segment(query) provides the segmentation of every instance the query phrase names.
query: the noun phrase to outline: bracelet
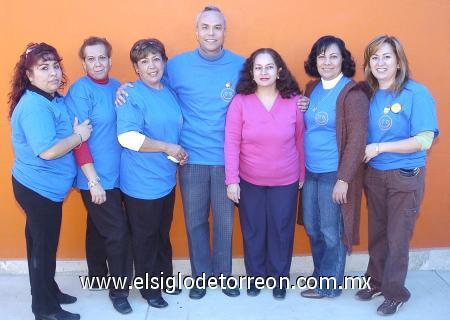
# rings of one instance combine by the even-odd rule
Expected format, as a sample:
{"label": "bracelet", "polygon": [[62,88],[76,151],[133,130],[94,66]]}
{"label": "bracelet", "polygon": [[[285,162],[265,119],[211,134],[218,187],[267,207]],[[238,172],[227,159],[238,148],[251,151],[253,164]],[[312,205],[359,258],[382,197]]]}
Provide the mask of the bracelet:
{"label": "bracelet", "polygon": [[90,189],[94,187],[99,184],[100,180],[100,179],[101,178],[97,177],[92,180],[88,181],[88,188]]}
{"label": "bracelet", "polygon": [[340,182],[348,184],[347,182],[341,179],[337,179],[338,182]]}
{"label": "bracelet", "polygon": [[80,139],[80,143],[74,148],[76,149],[80,148],[80,147],[83,142],[82,135],[78,133],[74,133],[79,136]]}

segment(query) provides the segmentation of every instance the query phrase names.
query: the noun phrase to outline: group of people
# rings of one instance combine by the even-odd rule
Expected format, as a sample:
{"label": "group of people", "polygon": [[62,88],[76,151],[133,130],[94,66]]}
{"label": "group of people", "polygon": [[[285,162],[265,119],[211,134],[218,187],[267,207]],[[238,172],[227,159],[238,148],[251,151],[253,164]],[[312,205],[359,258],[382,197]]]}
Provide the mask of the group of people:
{"label": "group of people", "polygon": [[[304,98],[297,82],[279,53],[270,48],[259,48],[246,59],[223,48],[226,25],[225,17],[218,7],[207,6],[197,15],[196,32],[199,47],[168,60],[164,46],[158,39],[141,39],[130,49],[130,59],[138,80],[122,85],[110,76],[112,47],[106,39],[92,36],[83,42],[79,54],[86,75],[73,83],[64,98],[58,91],[66,83],[60,56],[54,47],[44,43],[29,44],[16,65],[9,102],[15,160],[12,172],[14,196],[26,214],[26,237],[33,312],[37,320],[80,320],[80,315],[63,310],[61,304],[74,303],[76,298],[61,291],[54,279],[63,201],[73,184],[79,190],[87,211],[86,254],[90,277],[123,276],[172,276],[172,251],[169,234],[173,215],[177,169],[184,210],[192,276],[231,276],[233,205],[238,205],[244,244],[244,260],[247,276],[274,277],[289,276],[297,211],[310,240],[315,278],[334,277],[338,286],[343,281],[346,255],[359,240],[359,221],[362,190],[367,194],[369,218],[369,263],[366,274],[371,280],[370,287],[357,292],[358,299],[369,300],[381,294],[386,298],[377,311],[382,314],[393,314],[411,296],[405,286],[409,246],[423,193],[426,154],[438,132],[434,100],[425,87],[409,78],[408,64],[401,44],[395,37],[380,36],[370,42],[365,51],[364,71],[366,82],[359,84],[354,81],[355,63],[343,40],[333,36],[323,36],[315,42],[305,63],[305,72],[315,80],[307,84]],[[122,314],[131,313],[127,289],[110,288],[109,296],[115,309]],[[161,308],[168,306],[161,289],[143,288],[141,294],[151,307]],[[304,298],[336,297],[341,289],[324,287],[302,291]],[[200,299],[207,293],[203,287],[194,287],[189,292],[189,298]],[[274,299],[284,299],[287,289],[279,285],[273,291]],[[239,288],[226,287],[221,290],[229,297],[240,295]],[[256,297],[261,289],[251,282],[246,294]],[[164,293],[180,294],[181,287]],[[212,237],[209,222],[210,208],[212,212]],[[297,210],[299,188],[301,204]]]}

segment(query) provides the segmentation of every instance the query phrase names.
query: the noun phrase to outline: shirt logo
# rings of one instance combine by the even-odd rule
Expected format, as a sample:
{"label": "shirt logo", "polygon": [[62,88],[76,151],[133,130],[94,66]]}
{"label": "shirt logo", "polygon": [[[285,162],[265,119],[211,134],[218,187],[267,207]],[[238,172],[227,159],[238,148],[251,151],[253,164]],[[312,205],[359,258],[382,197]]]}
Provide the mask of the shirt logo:
{"label": "shirt logo", "polygon": [[328,114],[326,112],[320,111],[315,114],[314,120],[317,125],[323,126],[327,124],[328,122]]}
{"label": "shirt logo", "polygon": [[232,87],[232,83],[230,82],[226,82],[225,87],[221,92],[221,96],[222,100],[227,101],[225,102],[230,102],[234,96],[235,94],[235,92]]}
{"label": "shirt logo", "polygon": [[392,118],[387,115],[384,115],[380,117],[378,121],[378,125],[381,130],[385,131],[389,130],[392,126],[392,122],[393,124]]}

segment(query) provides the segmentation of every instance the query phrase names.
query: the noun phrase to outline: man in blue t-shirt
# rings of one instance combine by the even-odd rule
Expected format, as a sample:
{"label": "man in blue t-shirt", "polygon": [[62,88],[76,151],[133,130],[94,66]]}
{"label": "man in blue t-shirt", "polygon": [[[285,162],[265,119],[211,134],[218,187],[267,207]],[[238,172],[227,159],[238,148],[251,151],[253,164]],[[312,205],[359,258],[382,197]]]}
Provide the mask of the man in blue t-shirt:
{"label": "man in blue t-shirt", "polygon": [[[180,168],[179,175],[189,246],[192,274],[195,278],[205,272],[205,276],[231,276],[233,214],[234,208],[232,201],[227,198],[224,169],[224,138],[225,118],[229,103],[234,95],[240,72],[244,62],[244,58],[224,49],[223,46],[226,28],[226,20],[220,9],[208,5],[197,15],[196,34],[199,45],[197,49],[176,56],[168,62],[166,69],[166,81],[178,96],[184,120],[183,128],[181,132],[180,143],[189,155],[188,164]],[[201,299],[206,293],[206,288],[194,287],[188,295],[193,299]],[[239,289],[227,287],[222,290],[227,295],[232,297],[240,295]],[[210,236],[209,217],[210,205],[212,210],[213,234],[212,251],[210,247]]]}
{"label": "man in blue t-shirt", "polygon": [[[197,49],[176,56],[167,63],[163,81],[177,94],[184,121],[180,136],[180,143],[189,155],[188,163],[179,169],[179,178],[184,210],[190,255],[191,268],[193,277],[199,277],[204,273],[206,278],[212,276],[223,276],[227,277],[231,275],[232,247],[232,234],[234,206],[232,201],[227,198],[224,168],[224,144],[225,120],[228,106],[234,95],[240,72],[245,59],[223,48],[226,28],[226,19],[218,7],[207,6],[197,15],[196,34],[199,45]],[[201,299],[206,293],[205,285],[191,288],[189,295],[191,299]],[[125,88],[133,86],[127,82],[121,86],[116,95],[116,103],[121,106],[126,100]],[[227,287],[222,290],[227,296],[236,297],[241,293],[237,287]],[[210,235],[209,216],[210,208],[212,209],[213,232],[212,251],[210,247]]]}

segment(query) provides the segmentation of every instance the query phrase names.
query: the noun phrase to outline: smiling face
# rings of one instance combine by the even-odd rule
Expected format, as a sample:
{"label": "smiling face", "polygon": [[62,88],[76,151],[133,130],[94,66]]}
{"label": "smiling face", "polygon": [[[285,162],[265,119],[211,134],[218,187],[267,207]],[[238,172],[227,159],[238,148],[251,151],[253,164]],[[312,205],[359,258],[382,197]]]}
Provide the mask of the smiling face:
{"label": "smiling face", "polygon": [[225,21],[223,16],[220,12],[214,11],[207,11],[201,13],[198,19],[197,24],[196,35],[199,46],[202,52],[208,56],[213,56],[218,54],[222,48],[224,43],[225,35]]}
{"label": "smiling face", "polygon": [[271,86],[275,88],[276,84],[277,77],[280,70],[277,66],[272,56],[268,53],[260,53],[255,57],[253,67],[253,79],[256,83],[258,87],[271,87]]}
{"label": "smiling face", "polygon": [[377,80],[381,89],[389,89],[394,82],[399,66],[397,57],[392,47],[389,43],[383,43],[379,48],[370,58],[369,62],[371,71],[373,75]]}
{"label": "smiling face", "polygon": [[147,56],[137,61],[134,65],[136,72],[139,76],[141,80],[149,86],[153,88],[158,90],[162,88],[162,85],[160,81],[163,75],[164,71],[165,63],[161,55],[162,54],[149,52]]}
{"label": "smiling face", "polygon": [[96,45],[86,46],[84,50],[84,59],[82,63],[85,71],[89,76],[97,80],[102,80],[108,77],[108,74],[111,68],[111,59],[108,55],[105,45],[101,44],[94,44]]}
{"label": "smiling face", "polygon": [[324,52],[320,53],[316,58],[317,68],[319,74],[323,80],[331,80],[336,78],[342,71],[342,66],[343,58],[338,46],[334,43],[326,48]]}
{"label": "smiling face", "polygon": [[53,96],[61,85],[62,77],[62,71],[59,62],[55,60],[45,60],[41,58],[37,62],[31,69],[26,72],[28,78],[32,85],[33,85],[47,93]]}

